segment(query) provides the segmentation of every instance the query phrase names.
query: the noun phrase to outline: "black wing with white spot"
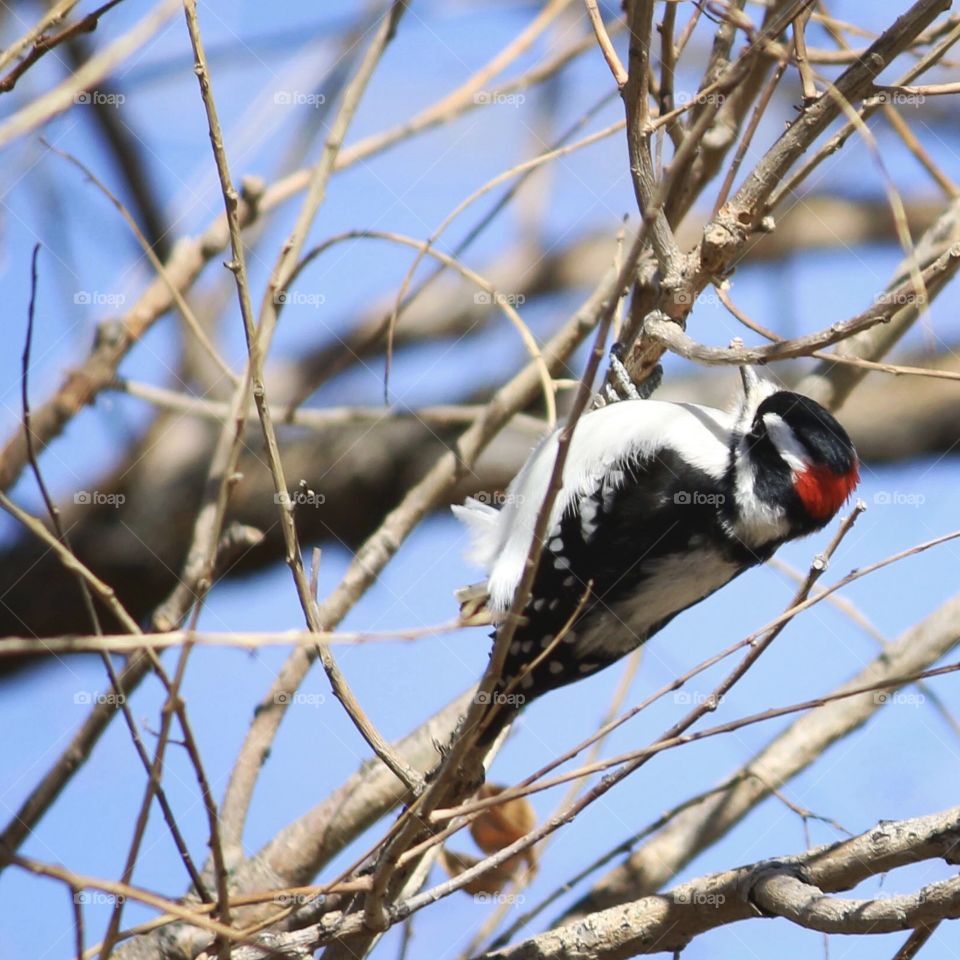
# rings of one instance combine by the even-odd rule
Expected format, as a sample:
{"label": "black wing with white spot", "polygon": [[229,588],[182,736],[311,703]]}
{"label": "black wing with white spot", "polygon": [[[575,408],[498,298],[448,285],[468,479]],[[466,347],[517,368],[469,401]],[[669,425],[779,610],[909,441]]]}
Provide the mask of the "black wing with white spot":
{"label": "black wing with white spot", "polygon": [[[699,582],[710,592],[717,587],[707,577],[688,585],[655,581],[665,556],[689,554],[692,536],[722,534],[718,507],[723,498],[718,479],[705,472],[695,472],[692,486],[689,464],[683,470],[672,451],[664,451],[656,457],[608,473],[592,493],[582,496],[549,532],[524,614],[525,622],[516,630],[504,671],[503,690],[517,677],[521,679],[510,689],[528,700],[594,673],[636,648],[680,610],[702,598]],[[726,582],[738,571],[725,557],[719,557],[711,579]],[[648,555],[657,559],[652,567],[644,561]],[[688,569],[689,577],[697,576],[697,570]]]}

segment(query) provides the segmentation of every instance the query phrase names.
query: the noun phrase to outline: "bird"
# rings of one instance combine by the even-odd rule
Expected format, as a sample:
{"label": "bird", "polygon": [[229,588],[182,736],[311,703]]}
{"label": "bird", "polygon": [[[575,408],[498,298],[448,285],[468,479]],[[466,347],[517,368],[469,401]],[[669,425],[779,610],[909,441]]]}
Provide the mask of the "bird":
{"label": "bird", "polygon": [[[586,413],[576,422],[531,589],[514,631],[499,681],[489,697],[490,708],[478,735],[478,745],[491,744],[522,708],[542,695],[592,675],[638,648],[677,616],[751,568],[768,560],[782,544],[820,530],[837,514],[859,482],[859,459],[846,430],[822,405],[742,367],[743,393],[728,411],[691,403],[642,398],[619,400]],[[493,623],[499,633],[520,581],[557,456],[560,428],[539,443],[496,504],[474,497],[452,508],[472,537],[471,559],[487,569],[487,581],[461,591],[465,621]]]}

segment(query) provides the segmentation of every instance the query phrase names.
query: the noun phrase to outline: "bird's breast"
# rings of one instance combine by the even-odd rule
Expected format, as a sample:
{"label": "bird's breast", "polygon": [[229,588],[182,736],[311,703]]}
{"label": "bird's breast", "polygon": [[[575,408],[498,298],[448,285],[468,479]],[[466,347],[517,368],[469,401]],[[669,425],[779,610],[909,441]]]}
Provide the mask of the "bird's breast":
{"label": "bird's breast", "polygon": [[714,548],[692,546],[688,552],[660,557],[647,564],[639,560],[638,576],[630,586],[622,590],[611,589],[604,597],[598,598],[576,629],[575,653],[585,659],[602,654],[607,661],[628,653],[647,639],[675,615],[702,600],[726,584],[745,568]]}

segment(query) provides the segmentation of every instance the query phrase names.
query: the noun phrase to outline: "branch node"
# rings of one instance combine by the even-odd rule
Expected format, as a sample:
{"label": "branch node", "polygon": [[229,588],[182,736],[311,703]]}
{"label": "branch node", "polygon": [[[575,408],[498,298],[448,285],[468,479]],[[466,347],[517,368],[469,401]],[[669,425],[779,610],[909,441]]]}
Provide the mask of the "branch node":
{"label": "branch node", "polygon": [[731,261],[728,251],[735,247],[739,241],[738,236],[723,222],[719,218],[715,218],[705,228],[701,245],[701,263],[704,271],[711,275],[719,273],[725,264]]}
{"label": "branch node", "polygon": [[117,320],[106,320],[96,325],[94,344],[94,349],[106,348],[112,348],[122,343],[126,334],[124,326],[122,322]]}

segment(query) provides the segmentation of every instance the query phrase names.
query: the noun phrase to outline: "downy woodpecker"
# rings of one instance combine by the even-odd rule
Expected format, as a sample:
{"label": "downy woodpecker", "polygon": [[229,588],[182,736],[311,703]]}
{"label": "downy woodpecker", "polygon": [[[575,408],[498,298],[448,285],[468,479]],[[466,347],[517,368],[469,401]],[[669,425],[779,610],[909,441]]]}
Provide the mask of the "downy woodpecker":
{"label": "downy woodpecker", "polygon": [[[530,595],[512,640],[500,683],[491,701],[498,710],[480,741],[488,744],[521,707],[547,692],[595,673],[637,648],[682,611],[707,597],[744,571],[769,559],[782,543],[820,529],[832,519],[858,483],[858,459],[847,433],[828,411],[807,397],[781,389],[744,368],[744,397],[732,413],[693,404],[640,399],[617,402],[585,414],[576,425]],[[559,429],[535,449],[507,490],[500,509],[473,499],[453,511],[468,525],[474,541],[471,558],[489,570],[484,592],[491,622],[496,623],[511,606],[557,456]]]}

